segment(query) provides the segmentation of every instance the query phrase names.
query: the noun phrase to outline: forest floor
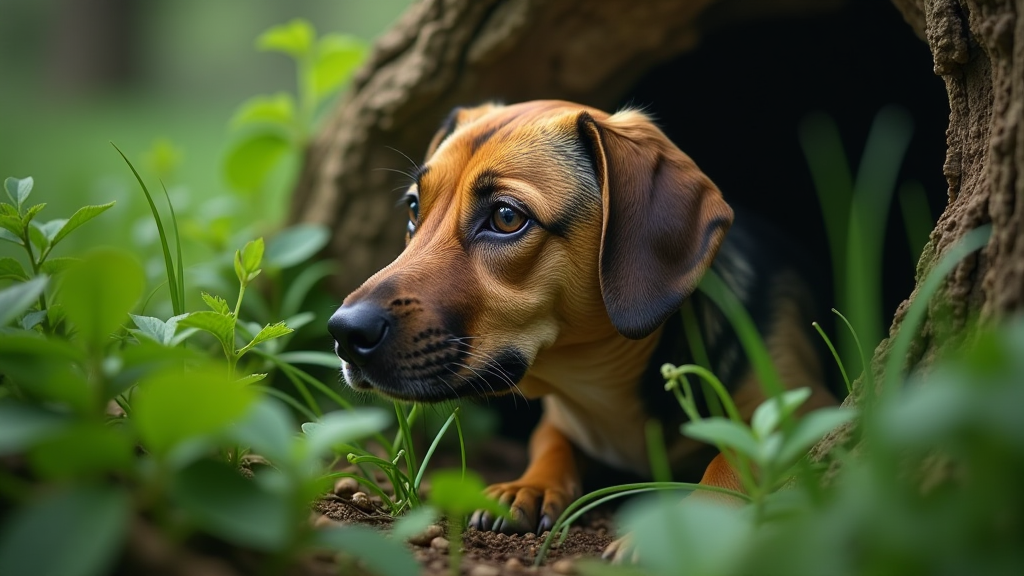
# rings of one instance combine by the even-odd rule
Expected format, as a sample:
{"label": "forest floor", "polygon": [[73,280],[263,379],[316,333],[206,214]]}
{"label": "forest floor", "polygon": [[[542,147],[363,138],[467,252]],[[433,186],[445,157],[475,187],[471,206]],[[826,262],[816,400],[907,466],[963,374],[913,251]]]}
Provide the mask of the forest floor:
{"label": "forest floor", "polygon": [[[462,546],[461,573],[470,576],[562,575],[575,573],[574,562],[582,558],[599,558],[604,549],[615,537],[610,511],[600,509],[584,516],[570,531],[568,538],[560,545],[551,549],[540,566],[534,567],[537,554],[547,534],[508,535],[471,529],[464,531]],[[482,457],[470,461],[470,468],[479,473],[489,482],[503,481],[515,478],[524,469],[527,460],[525,446],[519,443],[496,440],[489,443]],[[350,498],[351,492],[343,489],[316,502],[315,511],[335,521],[368,525],[387,530],[393,521],[376,502],[374,508],[368,512],[355,505]],[[445,532],[440,538],[409,545],[412,549],[414,557],[420,564],[424,575],[437,576],[450,574],[449,551],[450,543]]]}

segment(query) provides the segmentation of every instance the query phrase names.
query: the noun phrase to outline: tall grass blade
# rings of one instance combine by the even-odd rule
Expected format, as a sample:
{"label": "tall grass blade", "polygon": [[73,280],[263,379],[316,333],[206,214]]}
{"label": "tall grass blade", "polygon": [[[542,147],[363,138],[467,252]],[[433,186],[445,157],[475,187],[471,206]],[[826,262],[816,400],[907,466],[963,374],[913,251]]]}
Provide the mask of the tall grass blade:
{"label": "tall grass blade", "polygon": [[938,262],[929,272],[918,288],[913,300],[908,308],[898,332],[893,341],[886,363],[884,379],[885,388],[883,394],[888,395],[893,394],[902,377],[909,350],[927,311],[928,304],[944,282],[946,277],[963,258],[986,245],[991,234],[992,229],[991,225],[985,225],[967,233],[940,258]]}
{"label": "tall grass blade", "polygon": [[174,310],[174,315],[184,314],[185,310],[185,296],[184,283],[183,262],[180,238],[180,234],[176,219],[176,215],[168,192],[162,180],[161,185],[168,205],[171,217],[175,238],[177,261],[177,279],[178,285],[177,292],[180,300],[172,303]]}
{"label": "tall grass blade", "polygon": [[177,304],[181,295],[178,294],[178,283],[175,274],[175,267],[170,252],[166,234],[158,211],[152,197],[146,185],[134,166],[126,156],[116,145],[111,142],[111,144],[128,165],[142,189],[147,200],[154,218],[157,227],[163,253],[168,281],[168,287],[172,303],[175,308],[175,316],[184,312],[183,308],[179,311]]}
{"label": "tall grass blade", "polygon": [[826,344],[832,354],[835,361],[838,366],[846,386],[848,395],[852,393],[852,387],[843,363],[833,344],[821,327],[817,322],[812,322],[812,326],[814,327]]}

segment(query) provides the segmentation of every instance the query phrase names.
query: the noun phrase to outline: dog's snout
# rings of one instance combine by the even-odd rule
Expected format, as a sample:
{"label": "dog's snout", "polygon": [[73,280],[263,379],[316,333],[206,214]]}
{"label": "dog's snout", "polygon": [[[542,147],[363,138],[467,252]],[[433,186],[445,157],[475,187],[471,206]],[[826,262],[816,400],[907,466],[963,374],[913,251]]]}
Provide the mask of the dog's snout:
{"label": "dog's snout", "polygon": [[337,344],[336,350],[339,357],[348,362],[357,366],[363,366],[369,361],[375,351],[379,349],[388,336],[390,322],[386,311],[374,304],[366,302],[361,302],[342,306],[333,314],[328,323],[328,329]]}

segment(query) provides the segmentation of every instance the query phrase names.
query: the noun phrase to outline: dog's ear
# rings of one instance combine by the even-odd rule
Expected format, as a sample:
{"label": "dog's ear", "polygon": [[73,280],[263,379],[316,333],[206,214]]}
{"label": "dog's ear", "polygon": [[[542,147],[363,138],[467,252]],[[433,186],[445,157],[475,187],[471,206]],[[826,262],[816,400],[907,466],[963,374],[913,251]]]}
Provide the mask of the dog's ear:
{"label": "dog's ear", "polygon": [[432,138],[426,152],[425,161],[429,161],[445,139],[449,136],[460,126],[469,123],[502,106],[501,104],[491,103],[487,103],[474,107],[457,107],[453,109],[442,123],[439,129]]}
{"label": "dog's ear", "polygon": [[582,111],[577,118],[577,129],[594,162],[602,196],[603,220],[599,267],[602,296],[613,325],[624,336],[636,339],[649,335],[671,315],[694,290],[713,259],[733,219],[733,212],[710,179],[643,114],[635,111],[625,111],[600,120]]}

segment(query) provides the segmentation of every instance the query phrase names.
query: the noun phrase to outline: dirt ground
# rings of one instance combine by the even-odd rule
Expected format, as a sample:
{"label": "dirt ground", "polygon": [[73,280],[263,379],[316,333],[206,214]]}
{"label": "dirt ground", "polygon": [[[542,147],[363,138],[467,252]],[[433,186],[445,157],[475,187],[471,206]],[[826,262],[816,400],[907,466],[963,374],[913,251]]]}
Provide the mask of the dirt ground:
{"label": "dirt ground", "polygon": [[[541,566],[533,568],[537,553],[547,534],[508,535],[468,529],[463,535],[461,573],[470,576],[506,576],[575,574],[574,561],[583,558],[598,558],[615,536],[610,510],[598,510],[585,516],[571,528],[569,537],[559,546],[550,550]],[[521,443],[496,440],[489,441],[485,449],[469,462],[470,468],[479,473],[489,482],[512,479],[526,467],[526,449]],[[374,507],[368,512],[353,504],[350,490],[342,489],[335,495],[330,495],[316,502],[314,510],[332,520],[348,523],[356,523],[387,529],[393,521],[371,497]],[[418,544],[410,544],[415,559],[421,564],[423,575],[437,576],[450,574],[447,534],[443,534],[444,541],[425,541]]]}
{"label": "dirt ground", "polygon": [[[533,569],[538,550],[547,534],[508,535],[469,529],[463,535],[462,573],[471,576],[509,576],[574,574],[573,562],[583,557],[598,558],[613,538],[613,531],[608,513],[597,513],[584,518],[583,522],[571,528],[569,537],[559,546],[550,550],[542,566]],[[343,497],[319,500],[314,510],[333,520],[364,524],[386,529],[392,522],[386,515],[367,514]],[[414,557],[423,567],[422,575],[450,575],[448,543],[444,533],[443,540],[411,544]]]}

